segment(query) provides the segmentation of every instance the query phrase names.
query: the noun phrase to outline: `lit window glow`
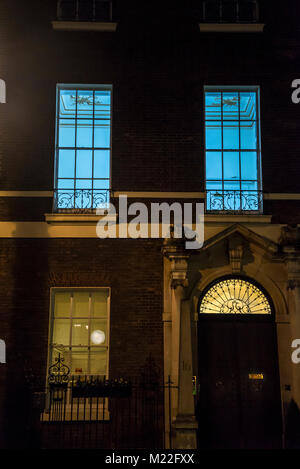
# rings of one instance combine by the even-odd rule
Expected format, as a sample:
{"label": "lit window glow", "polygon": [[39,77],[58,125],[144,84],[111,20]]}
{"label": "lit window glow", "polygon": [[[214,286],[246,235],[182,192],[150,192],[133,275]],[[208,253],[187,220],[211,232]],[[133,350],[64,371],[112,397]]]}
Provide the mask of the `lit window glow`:
{"label": "lit window glow", "polygon": [[271,308],[268,300],[263,292],[256,286],[248,281],[241,279],[234,278],[225,280],[219,282],[210,288],[204,296],[200,306],[200,314],[238,314],[242,315],[247,314],[271,314]]}
{"label": "lit window glow", "polygon": [[59,354],[64,359],[64,363],[70,368],[72,374],[79,373],[83,375],[96,375],[107,376],[108,356],[108,301],[109,291],[105,288],[100,289],[86,290],[59,290],[54,292],[53,299],[52,326],[52,332],[50,340],[50,364],[54,364]]}
{"label": "lit window glow", "polygon": [[205,91],[205,147],[206,171],[207,211],[257,211],[261,210],[260,152],[259,121],[258,89],[242,89],[231,90],[224,88],[212,89],[208,87]]}
{"label": "lit window glow", "polygon": [[55,183],[56,209],[91,210],[109,203],[110,175],[111,123],[111,87],[96,87],[89,89],[85,87],[70,87],[70,85],[59,85],[57,91],[56,163]]}

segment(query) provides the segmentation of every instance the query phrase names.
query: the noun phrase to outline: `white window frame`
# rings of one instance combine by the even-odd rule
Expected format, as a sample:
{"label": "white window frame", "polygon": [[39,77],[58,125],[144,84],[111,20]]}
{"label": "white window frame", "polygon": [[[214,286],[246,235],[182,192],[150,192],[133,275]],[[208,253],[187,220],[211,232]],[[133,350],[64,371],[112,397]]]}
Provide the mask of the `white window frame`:
{"label": "white window frame", "polygon": [[[208,150],[206,146],[206,107],[205,102],[206,92],[245,92],[247,91],[256,93],[256,131],[257,145],[255,151],[257,155],[257,184],[258,204],[259,205],[257,210],[239,209],[235,212],[241,215],[247,215],[250,213],[254,215],[261,214],[263,213],[263,192],[262,169],[262,156],[261,133],[261,110],[260,101],[261,91],[259,85],[235,85],[237,86],[229,85],[205,85],[203,89],[203,111],[204,133],[204,149],[203,153],[204,157],[204,169],[205,191],[206,195],[205,199],[206,209],[207,213],[216,214],[220,213],[223,214],[230,213],[231,209],[225,208],[220,210],[212,209],[208,201],[208,192],[213,192],[213,190],[207,188],[207,182],[208,182],[206,174],[206,151],[219,151],[223,153],[224,151],[223,144],[221,149],[217,150],[210,149]],[[239,161],[240,159],[241,147],[238,148],[239,154]],[[226,191],[226,189],[222,189],[223,198]],[[223,130],[223,119],[221,119],[221,127]],[[240,128],[240,115],[238,120]],[[222,186],[224,182],[224,178],[222,178]],[[240,188],[240,194],[244,191]]]}
{"label": "white window frame", "polygon": [[[110,194],[112,190],[111,179],[112,181],[112,120],[113,98],[113,84],[70,84],[58,83],[56,86],[56,100],[55,123],[55,147],[54,170],[54,189],[53,212],[70,212],[72,213],[95,212],[97,207],[94,207],[93,200],[94,191],[101,193],[101,189],[94,189],[92,184],[92,189],[85,189],[87,190],[91,190],[92,202],[91,207],[86,208],[82,207],[76,208],[75,203],[75,186],[77,178],[75,173],[74,176],[74,183],[74,207],[60,209],[59,204],[59,192],[65,189],[58,189],[58,180],[63,178],[58,178],[59,158],[59,151],[61,148],[59,145],[59,128],[60,90],[72,90],[79,91],[83,90],[90,91],[95,91],[108,90],[111,92],[110,109],[110,115],[109,119],[110,123],[110,137],[109,148],[104,148],[110,152],[109,159],[109,187],[102,190],[107,192],[107,201],[100,205],[108,205],[110,200]],[[78,148],[75,141],[74,152],[75,150],[75,161]],[[92,149],[94,155],[95,147],[93,144]],[[94,124],[95,119],[94,114],[92,119]],[[73,186],[68,189],[73,191]],[[90,180],[95,181],[94,176]],[[80,150],[84,150],[83,146]],[[74,132],[77,132],[76,127]]]}
{"label": "white window frame", "polygon": [[[55,294],[58,292],[70,292],[81,291],[85,292],[105,290],[108,291],[107,304],[107,325],[106,329],[107,337],[107,345],[106,372],[105,379],[109,380],[109,366],[110,344],[110,320],[111,298],[111,288],[102,286],[100,287],[50,287],[50,308],[49,317],[48,340],[48,355],[47,362],[46,385],[47,392],[46,399],[46,406],[45,410],[41,415],[42,422],[53,421],[50,417],[50,412],[49,408],[50,404],[50,396],[48,380],[48,370],[51,365],[52,355],[52,344],[54,320]],[[77,407],[77,403],[72,410],[71,401],[71,386],[68,385],[64,418],[64,421],[93,420],[109,420],[108,403],[108,398],[98,398],[104,401],[104,413],[103,410],[103,404],[92,404],[88,412],[86,412],[86,406],[81,402]],[[98,376],[94,374],[78,374],[78,376]],[[70,373],[70,377],[75,376]]]}

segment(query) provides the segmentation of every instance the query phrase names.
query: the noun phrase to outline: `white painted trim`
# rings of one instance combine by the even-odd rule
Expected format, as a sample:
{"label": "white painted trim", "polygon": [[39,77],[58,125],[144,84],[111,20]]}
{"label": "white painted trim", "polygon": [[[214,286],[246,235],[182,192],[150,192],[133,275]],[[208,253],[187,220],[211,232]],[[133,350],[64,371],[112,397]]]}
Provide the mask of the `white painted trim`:
{"label": "white painted trim", "polygon": [[0,197],[49,197],[49,198],[53,197],[53,191],[0,191]]}
{"label": "white painted trim", "polygon": [[74,21],[52,21],[52,26],[54,30],[71,31],[88,31],[111,32],[115,32],[117,27],[117,23],[111,22],[96,22]]}
{"label": "white painted trim", "polygon": [[244,23],[246,24],[240,23],[199,23],[200,32],[213,32],[222,33],[226,32],[233,33],[259,33],[263,32],[265,24],[259,23]]}
{"label": "white painted trim", "polygon": [[[97,238],[96,226],[96,222],[84,223],[69,222],[63,223],[31,222],[0,222],[0,238],[91,238]],[[266,216],[236,216],[211,216],[207,215],[204,220],[205,239],[217,233],[220,229],[224,229],[234,223],[245,224],[245,226],[250,226],[252,230],[258,230],[259,233],[266,232],[266,237],[272,238],[272,233],[276,231],[279,225],[270,223],[270,217]],[[117,223],[116,230],[118,237],[119,226]]]}

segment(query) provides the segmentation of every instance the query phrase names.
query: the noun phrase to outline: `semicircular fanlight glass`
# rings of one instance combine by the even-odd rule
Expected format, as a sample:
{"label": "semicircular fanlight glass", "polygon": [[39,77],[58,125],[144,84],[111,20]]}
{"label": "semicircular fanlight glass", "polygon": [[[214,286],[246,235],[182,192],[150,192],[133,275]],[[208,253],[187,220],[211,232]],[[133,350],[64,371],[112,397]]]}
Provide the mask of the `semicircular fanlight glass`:
{"label": "semicircular fanlight glass", "polygon": [[265,294],[255,285],[249,281],[237,278],[228,278],[230,279],[223,280],[215,284],[207,291],[202,300],[200,306],[200,314],[271,314],[271,306]]}

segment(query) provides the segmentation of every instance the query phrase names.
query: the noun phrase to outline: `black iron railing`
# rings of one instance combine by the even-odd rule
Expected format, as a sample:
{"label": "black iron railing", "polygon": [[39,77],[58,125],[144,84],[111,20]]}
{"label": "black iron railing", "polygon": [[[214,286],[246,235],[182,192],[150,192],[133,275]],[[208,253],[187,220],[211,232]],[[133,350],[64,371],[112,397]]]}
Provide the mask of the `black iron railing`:
{"label": "black iron railing", "polygon": [[202,21],[206,23],[257,23],[259,20],[259,4],[258,0],[202,0]]}
{"label": "black iron railing", "polygon": [[110,198],[110,189],[57,189],[54,190],[53,209],[54,212],[70,213],[91,213],[95,212],[97,208],[105,208],[108,206]]}
{"label": "black iron railing", "polygon": [[109,22],[113,21],[113,4],[112,0],[58,0],[57,5],[57,17],[58,21],[88,21]]}
{"label": "black iron railing", "polygon": [[[49,370],[45,404],[40,407],[41,414],[31,422],[30,432],[34,437],[34,446],[46,449],[68,448],[73,449],[163,449],[167,445],[172,449],[171,428],[172,391],[174,387],[170,378],[165,383],[162,378],[161,371],[150,356],[138,374],[128,379],[120,379],[106,380],[104,376],[72,376],[70,369],[64,362],[63,358],[59,356]],[[165,407],[169,409],[168,418],[165,418]]]}
{"label": "black iron railing", "polygon": [[206,190],[206,211],[216,213],[216,212],[233,213],[262,213],[263,205],[263,195],[262,191],[254,190]]}

